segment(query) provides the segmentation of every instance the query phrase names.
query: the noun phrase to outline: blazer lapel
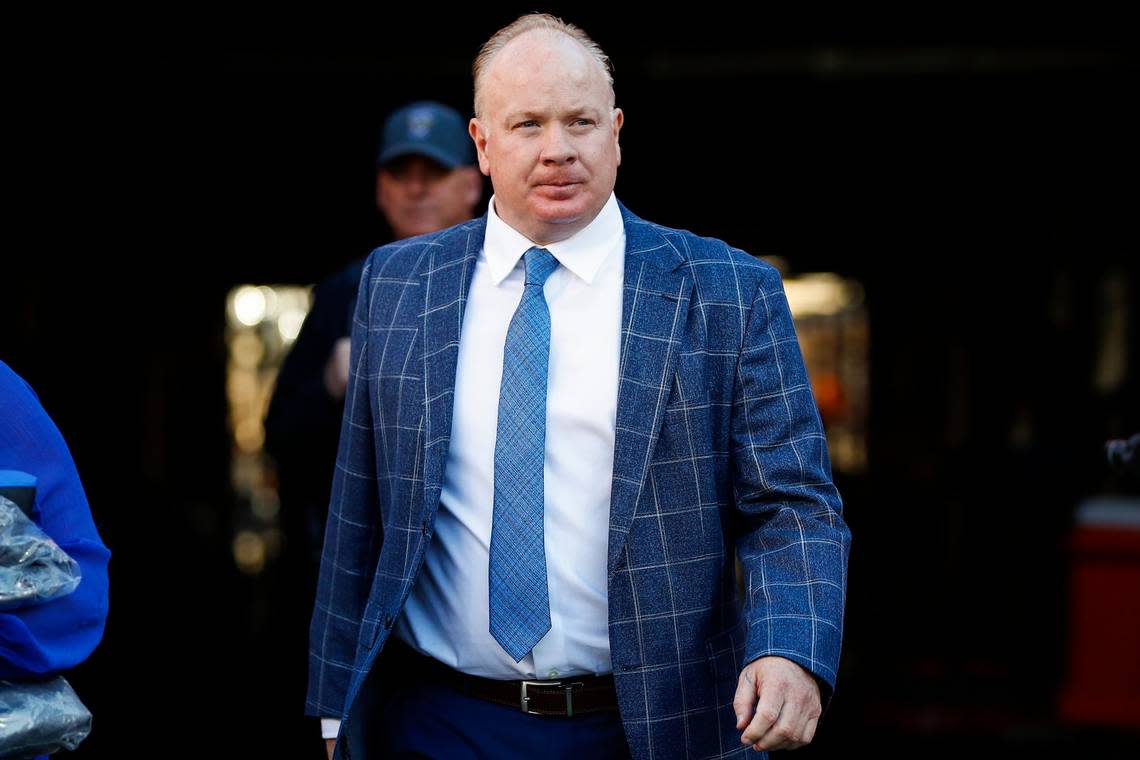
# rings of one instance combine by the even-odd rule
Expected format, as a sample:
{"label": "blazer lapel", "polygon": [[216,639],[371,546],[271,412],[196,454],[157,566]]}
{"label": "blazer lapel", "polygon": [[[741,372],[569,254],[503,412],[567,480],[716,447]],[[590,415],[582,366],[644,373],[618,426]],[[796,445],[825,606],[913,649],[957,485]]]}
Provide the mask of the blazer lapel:
{"label": "blazer lapel", "polygon": [[433,515],[439,503],[444,468],[449,448],[458,352],[462,321],[478,254],[483,245],[486,227],[486,215],[456,229],[436,243],[436,249],[425,257],[425,268],[420,274],[425,287],[425,309],[423,314],[424,410],[424,518]]}
{"label": "blazer lapel", "polygon": [[651,455],[662,425],[664,408],[673,383],[674,367],[688,312],[692,283],[682,267],[686,261],[657,227],[640,219],[620,205],[626,232],[622,323],[614,462],[611,491],[608,569],[611,579],[623,552],[637,504],[643,488]]}

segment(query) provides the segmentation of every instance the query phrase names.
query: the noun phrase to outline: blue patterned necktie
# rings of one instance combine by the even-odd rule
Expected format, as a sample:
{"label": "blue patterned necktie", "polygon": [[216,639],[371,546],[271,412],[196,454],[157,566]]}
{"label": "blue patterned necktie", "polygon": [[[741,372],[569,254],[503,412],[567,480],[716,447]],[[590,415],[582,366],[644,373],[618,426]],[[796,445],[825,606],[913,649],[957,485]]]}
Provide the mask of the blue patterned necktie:
{"label": "blue patterned necktie", "polygon": [[523,295],[511,321],[506,336],[496,436],[494,471],[494,505],[489,567],[490,633],[517,663],[526,656],[551,627],[544,542],[544,464],[548,369],[551,321],[542,286],[559,264],[550,252],[534,246],[524,254],[526,278]]}

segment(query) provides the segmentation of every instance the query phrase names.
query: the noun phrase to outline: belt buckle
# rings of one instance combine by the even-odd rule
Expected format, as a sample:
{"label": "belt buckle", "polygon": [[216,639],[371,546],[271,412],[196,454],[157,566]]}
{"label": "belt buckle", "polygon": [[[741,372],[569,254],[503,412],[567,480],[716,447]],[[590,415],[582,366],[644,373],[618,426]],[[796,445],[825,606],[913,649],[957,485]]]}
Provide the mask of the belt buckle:
{"label": "belt buckle", "polygon": [[549,681],[523,680],[520,683],[520,707],[522,712],[529,714],[542,715],[543,713],[529,709],[529,697],[527,693],[528,686],[559,687],[563,688],[566,701],[566,716],[571,718],[573,714],[571,690],[576,686],[581,687],[585,685],[581,682],[573,682],[565,683],[560,680]]}

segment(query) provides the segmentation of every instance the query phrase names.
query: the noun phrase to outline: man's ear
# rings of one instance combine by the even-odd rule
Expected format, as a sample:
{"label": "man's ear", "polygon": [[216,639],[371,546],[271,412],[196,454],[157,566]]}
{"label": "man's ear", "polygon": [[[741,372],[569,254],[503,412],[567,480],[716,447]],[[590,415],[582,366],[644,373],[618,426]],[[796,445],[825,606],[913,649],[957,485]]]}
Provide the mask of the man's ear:
{"label": "man's ear", "polygon": [[624,122],[624,114],[621,108],[613,108],[613,134],[618,166],[621,162],[621,152],[619,138],[619,134]]}
{"label": "man's ear", "polygon": [[472,118],[469,123],[469,134],[474,142],[477,154],[479,167],[480,171],[485,175],[490,176],[490,165],[486,153],[487,138],[484,130],[482,129],[478,118]]}

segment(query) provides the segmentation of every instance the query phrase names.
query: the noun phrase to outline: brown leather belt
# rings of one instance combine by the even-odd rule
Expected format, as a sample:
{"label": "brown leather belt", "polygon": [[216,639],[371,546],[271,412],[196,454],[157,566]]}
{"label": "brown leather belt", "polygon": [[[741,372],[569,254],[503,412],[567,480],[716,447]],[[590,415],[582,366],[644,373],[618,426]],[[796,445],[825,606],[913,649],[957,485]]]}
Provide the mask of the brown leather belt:
{"label": "brown leather belt", "polygon": [[424,656],[407,645],[397,636],[391,635],[384,647],[393,649],[399,668],[410,678],[422,678],[448,686],[462,693],[519,709],[523,712],[536,715],[570,717],[588,713],[619,710],[612,675],[587,675],[567,677],[559,680],[497,680],[469,674],[458,671],[430,657]]}

